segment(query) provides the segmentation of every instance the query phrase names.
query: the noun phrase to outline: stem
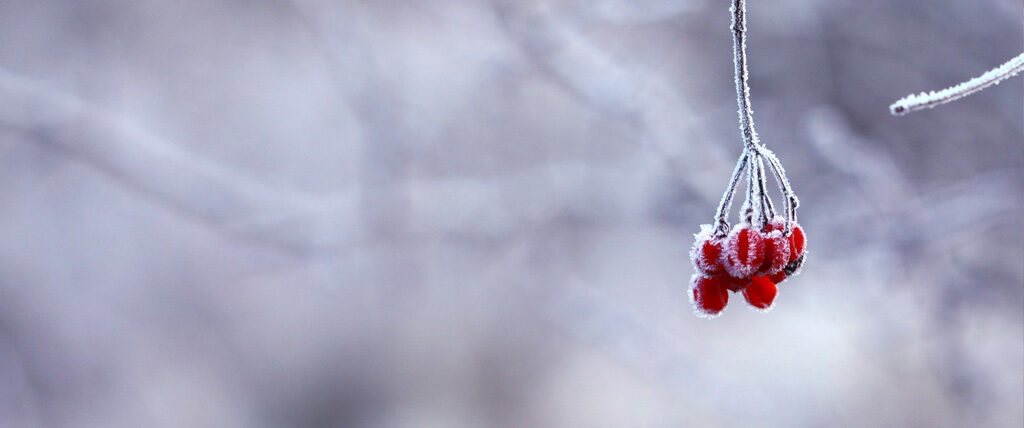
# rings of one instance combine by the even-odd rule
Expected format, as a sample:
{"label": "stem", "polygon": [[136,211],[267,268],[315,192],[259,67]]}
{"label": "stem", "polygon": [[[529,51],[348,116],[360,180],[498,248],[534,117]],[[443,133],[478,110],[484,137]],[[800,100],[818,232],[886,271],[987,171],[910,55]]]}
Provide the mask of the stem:
{"label": "stem", "polygon": [[750,97],[749,79],[746,54],[746,0],[732,0],[731,12],[734,41],[734,61],[739,121],[743,139],[743,151],[734,170],[728,187],[719,205],[716,215],[716,236],[723,237],[729,233],[728,215],[737,186],[743,174],[747,174],[747,194],[742,213],[743,219],[752,223],[755,213],[763,231],[770,217],[774,217],[775,210],[766,191],[767,181],[764,162],[766,161],[780,187],[780,191],[787,200],[785,207],[786,216],[785,235],[790,234],[791,222],[795,221],[795,212],[798,202],[789,184],[781,164],[772,152],[760,144],[754,125]]}
{"label": "stem", "polygon": [[716,213],[716,237],[724,237],[729,233],[728,213],[731,207],[733,198],[740,179],[748,164],[749,151],[744,150],[737,163],[725,193],[723,196]]}
{"label": "stem", "polygon": [[767,192],[767,181],[765,172],[765,168],[762,157],[759,155],[757,159],[756,168],[757,166],[757,180],[758,192],[760,196],[759,201],[761,209],[760,226],[761,230],[765,229],[768,223],[775,215],[773,206]]}
{"label": "stem", "polygon": [[790,232],[792,222],[797,221],[796,214],[796,209],[799,205],[799,202],[795,195],[785,174],[785,170],[773,152],[761,145],[760,151],[763,157],[768,160],[768,165],[775,176],[781,192],[786,200],[785,210],[786,216],[786,225],[784,229],[784,233],[787,237]]}
{"label": "stem", "polygon": [[732,26],[734,45],[734,60],[739,120],[745,148],[755,148],[758,143],[758,137],[754,128],[753,115],[750,101],[746,52],[746,0],[734,0],[731,7],[732,17]]}
{"label": "stem", "polygon": [[929,93],[911,94],[899,100],[890,106],[891,115],[903,115],[910,112],[934,107],[965,97],[1011,77],[1024,70],[1024,52],[1022,54],[991,70],[980,76],[952,87],[937,92],[933,91]]}
{"label": "stem", "polygon": [[756,172],[758,159],[756,151],[752,151],[748,160],[749,166],[747,169],[747,193],[742,212],[744,221],[749,224],[753,224],[754,214],[760,211],[759,205],[760,197],[756,191],[756,187],[755,183],[756,177]]}

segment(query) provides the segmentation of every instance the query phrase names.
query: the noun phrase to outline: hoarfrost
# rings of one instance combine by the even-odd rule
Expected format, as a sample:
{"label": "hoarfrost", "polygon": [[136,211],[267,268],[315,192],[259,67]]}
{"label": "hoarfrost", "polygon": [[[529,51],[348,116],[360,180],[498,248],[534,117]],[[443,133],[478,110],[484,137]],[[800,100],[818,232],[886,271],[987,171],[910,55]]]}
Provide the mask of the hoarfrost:
{"label": "hoarfrost", "polygon": [[923,92],[909,95],[899,100],[890,106],[890,112],[894,115],[903,115],[910,112],[935,107],[962,98],[982,90],[990,86],[998,84],[1002,81],[1015,75],[1024,70],[1024,52],[1018,56],[1008,61],[1002,65],[970,80],[940,91]]}

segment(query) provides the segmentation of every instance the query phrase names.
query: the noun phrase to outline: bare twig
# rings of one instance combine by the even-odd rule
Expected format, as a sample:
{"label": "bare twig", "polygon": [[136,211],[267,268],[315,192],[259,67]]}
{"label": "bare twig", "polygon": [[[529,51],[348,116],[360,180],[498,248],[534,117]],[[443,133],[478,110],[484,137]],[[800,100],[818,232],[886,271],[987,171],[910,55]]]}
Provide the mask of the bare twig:
{"label": "bare twig", "polygon": [[726,191],[723,195],[718,207],[716,215],[716,236],[723,237],[727,235],[729,231],[728,214],[730,210],[735,193],[738,184],[749,163],[749,153],[744,151],[737,163],[732,174],[730,181]]}
{"label": "bare twig", "polygon": [[909,95],[899,100],[890,106],[890,112],[894,115],[902,115],[914,111],[926,109],[951,102],[977,92],[1011,77],[1024,70],[1024,52],[1022,54],[1008,61],[1002,65],[985,73],[980,76],[952,87],[939,91]]}
{"label": "bare twig", "polygon": [[735,74],[739,119],[745,148],[752,149],[758,145],[758,137],[754,128],[753,115],[750,100],[750,90],[748,82],[748,75],[746,51],[746,0],[734,0],[731,7],[732,17],[732,28],[734,44],[734,56]]}
{"label": "bare twig", "polygon": [[798,201],[786,177],[784,169],[774,154],[760,143],[754,124],[750,99],[749,74],[747,67],[746,44],[746,0],[734,0],[731,7],[734,50],[735,79],[740,127],[742,134],[744,151],[719,206],[716,216],[716,235],[720,237],[728,232],[727,216],[738,179],[746,170],[748,177],[748,193],[743,215],[746,221],[751,221],[755,210],[762,227],[767,223],[766,210],[770,210],[774,216],[774,209],[766,193],[764,162],[766,161],[780,187],[780,191],[787,202],[785,209],[786,217],[785,234],[789,234],[792,222],[796,220],[795,211],[798,205]]}

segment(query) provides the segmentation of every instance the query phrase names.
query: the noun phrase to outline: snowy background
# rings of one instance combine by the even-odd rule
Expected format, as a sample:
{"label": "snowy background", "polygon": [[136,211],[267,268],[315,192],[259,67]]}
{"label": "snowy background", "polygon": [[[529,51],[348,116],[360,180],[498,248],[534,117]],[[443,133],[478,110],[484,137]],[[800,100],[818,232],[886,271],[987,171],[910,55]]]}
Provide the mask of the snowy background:
{"label": "snowy background", "polygon": [[709,223],[739,148],[727,0],[252,0],[0,0],[0,427],[743,427],[1020,427],[1024,422],[1024,115],[1021,77],[948,106],[899,118],[888,115],[888,104],[911,92],[943,88],[992,68],[1024,50],[1021,0],[751,0],[749,15],[753,103],[759,132],[787,168],[799,197],[810,253],[802,275],[783,284],[773,313],[758,314],[735,295],[722,317],[711,321],[695,318],[685,292],[692,271],[686,254],[700,223]]}

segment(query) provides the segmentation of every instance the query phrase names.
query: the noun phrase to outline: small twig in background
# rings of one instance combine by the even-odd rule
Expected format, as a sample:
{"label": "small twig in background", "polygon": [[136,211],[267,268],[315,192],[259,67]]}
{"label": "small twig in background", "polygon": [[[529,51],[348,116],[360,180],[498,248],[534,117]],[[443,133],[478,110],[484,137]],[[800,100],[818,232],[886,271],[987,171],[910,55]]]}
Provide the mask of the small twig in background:
{"label": "small twig in background", "polygon": [[910,112],[935,107],[959,99],[999,83],[1004,80],[1011,77],[1024,70],[1024,52],[1022,54],[1008,61],[1002,65],[985,73],[980,76],[952,87],[936,92],[913,94],[907,96],[899,100],[890,106],[890,112],[894,115],[903,115]]}

